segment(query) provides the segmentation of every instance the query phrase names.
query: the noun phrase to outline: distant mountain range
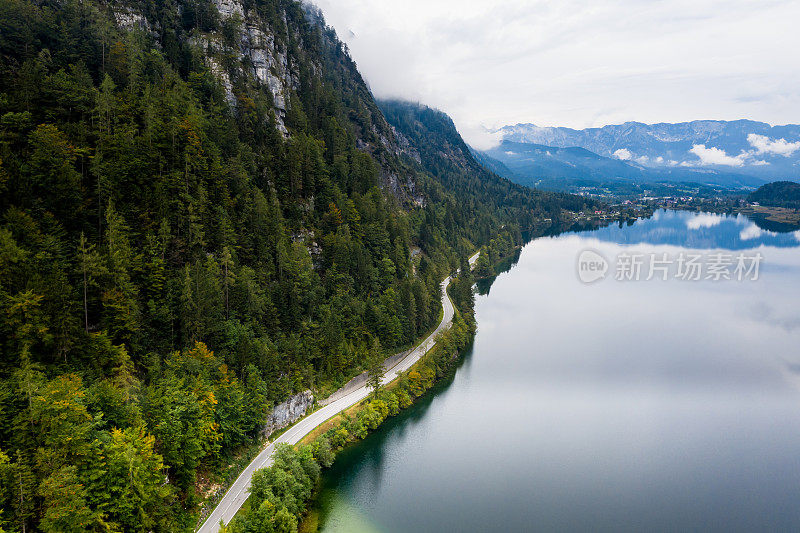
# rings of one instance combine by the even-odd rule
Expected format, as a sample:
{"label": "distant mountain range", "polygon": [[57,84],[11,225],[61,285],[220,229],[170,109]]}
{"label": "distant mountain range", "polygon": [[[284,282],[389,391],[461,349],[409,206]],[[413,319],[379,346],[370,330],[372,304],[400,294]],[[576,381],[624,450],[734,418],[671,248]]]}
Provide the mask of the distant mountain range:
{"label": "distant mountain range", "polygon": [[493,130],[501,135],[502,143],[497,147],[483,153],[483,163],[498,173],[522,182],[546,178],[587,179],[617,179],[641,181],[687,181],[737,187],[756,187],[765,182],[778,179],[800,181],[800,125],[772,126],[761,122],[739,120],[735,121],[698,121],[674,124],[663,123],[651,125],[635,122],[581,130],[559,127],[541,127],[531,124],[520,124]]}
{"label": "distant mountain range", "polygon": [[551,184],[558,180],[574,183],[579,182],[593,182],[626,181],[644,183],[671,182],[681,182],[720,185],[729,188],[758,187],[764,183],[764,179],[740,173],[703,167],[693,168],[679,166],[655,168],[645,166],[633,161],[603,156],[581,147],[562,148],[537,144],[503,141],[500,145],[490,150],[477,154],[477,158],[488,168],[502,176],[527,186],[538,186],[543,180]]}

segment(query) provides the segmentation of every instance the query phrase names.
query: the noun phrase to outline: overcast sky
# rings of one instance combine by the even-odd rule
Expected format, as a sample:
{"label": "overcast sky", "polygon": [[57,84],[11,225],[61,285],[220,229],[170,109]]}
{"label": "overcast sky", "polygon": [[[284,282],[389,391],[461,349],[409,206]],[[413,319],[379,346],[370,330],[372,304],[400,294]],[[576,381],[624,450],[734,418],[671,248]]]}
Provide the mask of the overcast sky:
{"label": "overcast sky", "polygon": [[582,128],[635,120],[649,123],[710,119],[750,118],[775,124],[800,123],[800,0],[314,0],[350,51],[377,97],[401,97],[436,107],[451,115],[468,142],[481,146],[489,141],[481,129],[526,122]]}

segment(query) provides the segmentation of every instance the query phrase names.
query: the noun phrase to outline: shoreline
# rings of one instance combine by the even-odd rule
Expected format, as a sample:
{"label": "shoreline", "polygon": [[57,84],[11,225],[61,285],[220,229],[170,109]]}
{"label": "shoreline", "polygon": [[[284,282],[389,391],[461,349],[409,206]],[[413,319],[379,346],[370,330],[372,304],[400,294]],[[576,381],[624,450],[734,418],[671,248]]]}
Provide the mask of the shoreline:
{"label": "shoreline", "polygon": [[[336,451],[336,457],[341,452],[362,442],[380,428],[387,421],[401,415],[418,404],[423,399],[435,392],[436,388],[442,384],[445,379],[453,377],[459,363],[462,359],[465,349],[471,345],[474,340],[475,332],[473,328],[464,346],[458,346],[455,352],[449,359],[448,364],[442,376],[437,376],[418,396],[414,397],[410,404],[403,407],[397,412],[386,417],[380,424],[373,428],[363,437],[354,439],[348,442]],[[298,533],[314,533],[319,531],[319,507],[317,506],[321,480],[321,476],[316,481],[314,491],[307,508],[298,526]],[[355,418],[363,411],[368,408],[372,400],[379,398],[367,398],[332,417],[329,421],[340,417],[340,426]],[[379,391],[391,393],[401,385],[401,379],[396,379],[382,387]],[[312,432],[296,445],[312,445],[315,440],[327,432],[323,431],[311,438]],[[426,357],[418,359],[409,369],[408,373],[422,370],[426,362]],[[327,430],[335,429],[336,425]],[[437,344],[431,350],[436,349]]]}
{"label": "shoreline", "polygon": [[[219,523],[230,524],[249,497],[250,482],[255,471],[271,466],[276,446],[282,444],[297,445],[310,433],[342,412],[360,404],[370,396],[370,391],[366,390],[366,386],[362,386],[308,414],[290,426],[274,441],[270,442],[240,474],[228,489],[223,497],[196,530],[199,533],[215,533],[219,531]],[[442,283],[442,295],[443,313],[441,322],[431,333],[387,371],[382,383],[382,387],[398,380],[426,355],[436,347],[440,336],[450,330],[456,316],[457,311],[447,291],[452,277],[448,276]],[[472,267],[476,261],[481,252],[477,252],[468,259]]]}

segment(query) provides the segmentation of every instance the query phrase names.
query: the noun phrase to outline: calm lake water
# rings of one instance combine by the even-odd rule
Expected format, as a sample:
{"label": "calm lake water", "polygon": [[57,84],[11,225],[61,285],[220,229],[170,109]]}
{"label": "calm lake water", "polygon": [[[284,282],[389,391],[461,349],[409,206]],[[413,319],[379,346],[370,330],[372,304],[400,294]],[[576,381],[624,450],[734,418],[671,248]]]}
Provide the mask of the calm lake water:
{"label": "calm lake water", "polygon": [[[663,211],[632,225],[534,240],[521,251],[517,264],[494,281],[487,293],[475,297],[479,333],[452,378],[362,442],[344,451],[325,476],[318,504],[324,532],[513,531],[707,531],[800,530],[800,233],[777,234],[764,231],[745,218]],[[685,254],[762,254],[758,281],[686,281],[658,276],[646,282],[647,262],[640,281],[615,280],[619,254],[657,254],[675,258]],[[582,284],[577,275],[577,258],[584,249],[592,249],[611,263],[607,277],[592,284]]]}

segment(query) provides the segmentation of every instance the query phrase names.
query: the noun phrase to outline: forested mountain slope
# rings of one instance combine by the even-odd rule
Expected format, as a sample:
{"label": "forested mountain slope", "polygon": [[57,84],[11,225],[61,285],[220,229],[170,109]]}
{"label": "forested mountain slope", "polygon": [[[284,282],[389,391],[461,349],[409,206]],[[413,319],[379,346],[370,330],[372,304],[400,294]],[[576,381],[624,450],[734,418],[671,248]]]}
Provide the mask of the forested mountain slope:
{"label": "forested mountain slope", "polygon": [[793,182],[781,181],[767,184],[761,187],[752,193],[747,198],[749,202],[758,202],[765,206],[784,207],[794,209],[800,209],[800,184]]}
{"label": "forested mountain slope", "polygon": [[466,237],[474,243],[485,243],[495,236],[500,227],[511,225],[522,231],[530,230],[546,218],[557,224],[565,211],[579,211],[594,204],[593,200],[571,195],[538,191],[512,182],[491,172],[478,161],[459,134],[450,117],[440,111],[418,104],[399,101],[380,101],[379,105],[389,123],[394,128],[404,155],[418,164],[420,182],[428,198],[434,203],[446,205],[456,219],[454,225],[444,221],[433,225],[446,228],[451,233],[445,240],[450,243],[459,237]]}
{"label": "forested mountain slope", "polygon": [[[339,384],[362,368],[375,338],[388,351],[408,345],[437,321],[439,281],[467,254],[509,223],[523,230],[540,216],[557,217],[562,207],[578,208],[571,199],[523,190],[480,169],[451,127],[431,124],[398,137],[382,115],[347,52],[317,12],[291,0],[54,1],[0,0],[0,509],[0,526],[8,531],[174,531],[193,526],[198,475],[220,469],[236,448],[256,437],[270,406],[299,390]],[[390,107],[386,107],[399,129],[407,122]],[[408,157],[411,141],[420,161]]]}

